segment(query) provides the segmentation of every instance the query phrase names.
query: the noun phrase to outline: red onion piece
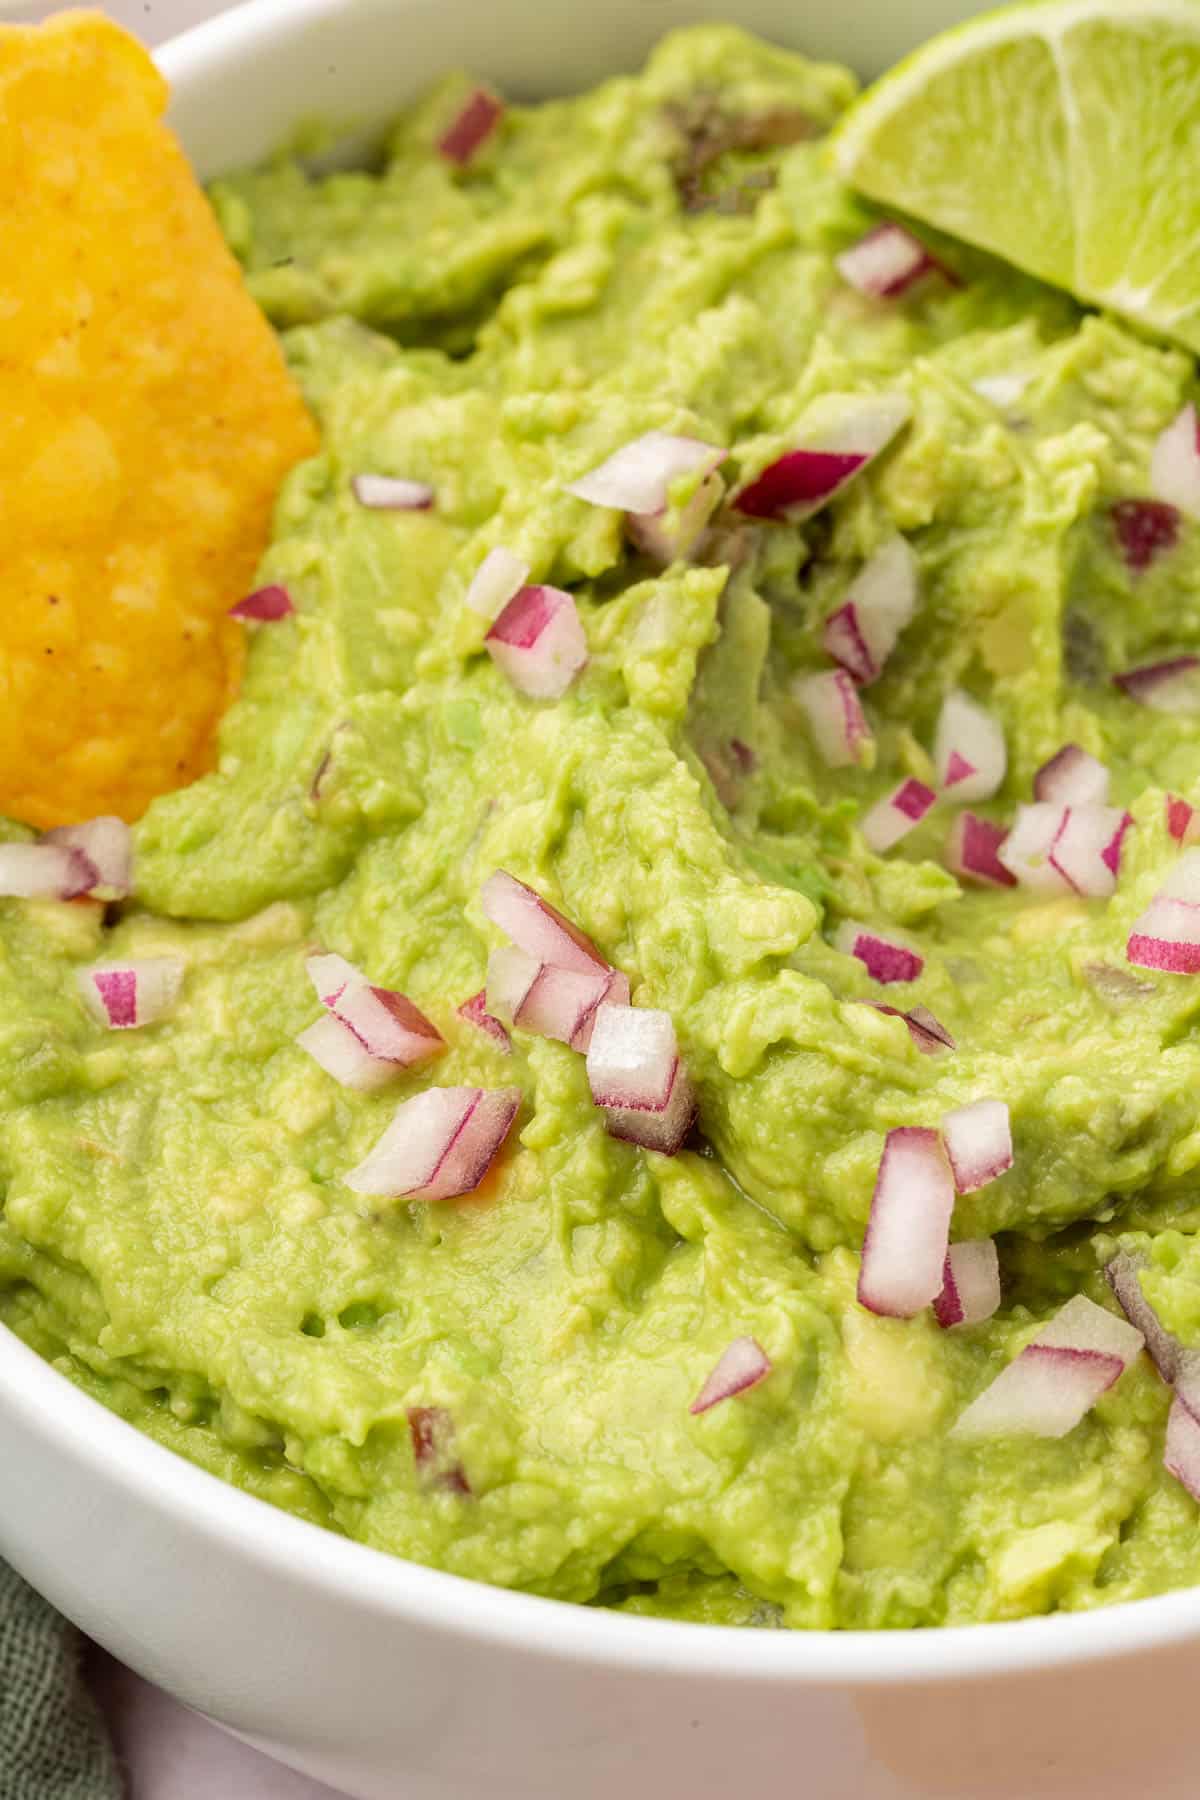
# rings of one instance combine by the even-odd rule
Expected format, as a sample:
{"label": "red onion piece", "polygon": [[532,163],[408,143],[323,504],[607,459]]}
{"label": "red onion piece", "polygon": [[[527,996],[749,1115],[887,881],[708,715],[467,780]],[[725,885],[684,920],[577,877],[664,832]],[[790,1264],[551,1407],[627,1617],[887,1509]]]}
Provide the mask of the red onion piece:
{"label": "red onion piece", "polygon": [[[629,1007],[631,1003],[631,992],[629,980],[621,971],[611,969],[600,1003],[620,1007]],[[597,1007],[592,1007],[582,1020],[569,1040],[570,1048],[585,1054],[590,1047],[593,1034]]]}
{"label": "red onion piece", "polygon": [[1156,1312],[1141,1289],[1140,1273],[1147,1265],[1144,1260],[1126,1252],[1121,1252],[1106,1267],[1104,1273],[1117,1300],[1130,1323],[1142,1333],[1147,1351],[1165,1381],[1173,1383],[1180,1368],[1181,1347],[1177,1339],[1163,1327]]}
{"label": "red onion piece", "polygon": [[793,685],[793,693],[806,715],[816,748],[827,766],[833,768],[864,764],[868,757],[874,739],[851,678],[842,668],[800,678]]}
{"label": "red onion piece", "polygon": [[574,598],[563,590],[543,585],[523,587],[504,608],[486,635],[485,646],[497,665],[520,693],[535,699],[558,699],[564,694],[588,662],[587,642]]}
{"label": "red onion piece", "polygon": [[937,1131],[903,1126],[887,1133],[874,1192],[862,1254],[857,1293],[860,1304],[878,1315],[905,1318],[916,1316],[941,1293],[955,1195],[951,1172]]}
{"label": "red onion piece", "polygon": [[511,1053],[511,1039],[503,1024],[487,1010],[486,990],[481,990],[459,1006],[457,1010],[459,1015],[487,1034],[507,1053]]}
{"label": "red onion piece", "polygon": [[529,572],[528,564],[503,546],[497,546],[489,552],[477,570],[467,590],[464,603],[473,611],[493,621],[503,609],[526,584]]}
{"label": "red onion piece", "polygon": [[689,501],[675,514],[665,510],[655,514],[626,513],[626,534],[635,546],[664,566],[686,558],[696,548],[725,492],[724,483],[719,475],[713,473],[701,483]]}
{"label": "red onion piece", "polygon": [[372,1057],[403,1067],[409,1067],[426,1060],[445,1048],[444,1040],[430,1020],[402,993],[360,981],[346,986],[328,1005],[331,1013],[352,1032]]}
{"label": "red onion piece", "polygon": [[1112,504],[1110,514],[1119,550],[1128,568],[1135,573],[1143,572],[1160,552],[1173,548],[1177,540],[1180,518],[1177,508],[1160,501],[1141,499],[1127,499]]}
{"label": "red onion piece", "polygon": [[998,1253],[993,1239],[966,1240],[950,1246],[945,1263],[942,1290],[933,1303],[935,1318],[943,1329],[981,1323],[992,1317],[1000,1305],[1001,1295]]}
{"label": "red onion piece", "polygon": [[1050,858],[1068,809],[1045,803],[1018,806],[1015,821],[1004,842],[997,850],[997,858],[1022,886],[1034,892],[1050,895],[1061,895],[1072,891],[1072,886]]}
{"label": "red onion piece", "polygon": [[341,1085],[351,1090],[366,1092],[374,1091],[391,1082],[400,1072],[400,1064],[375,1057],[345,1024],[331,1013],[325,1013],[296,1037],[296,1042],[328,1074]]}
{"label": "red onion piece", "polygon": [[413,1406],[406,1410],[417,1473],[424,1485],[468,1497],[473,1492],[457,1455],[456,1433],[452,1416],[447,1409],[437,1406]]}
{"label": "red onion piece", "polygon": [[486,987],[487,1004],[493,1013],[502,1020],[515,1023],[527,996],[545,965],[515,945],[504,945],[492,951],[488,960]]}
{"label": "red onion piece", "polygon": [[753,1337],[746,1336],[735,1339],[727,1348],[707,1378],[688,1411],[694,1415],[701,1415],[720,1403],[757,1386],[770,1374],[772,1366],[767,1354]]}
{"label": "red onion piece", "polygon": [[1177,1395],[1170,1410],[1164,1449],[1164,1466],[1184,1487],[1193,1499],[1200,1500],[1200,1421]]}
{"label": "red onion piece", "polygon": [[690,1131],[696,1115],[696,1100],[691,1082],[681,1062],[676,1062],[666,1108],[657,1112],[633,1108],[605,1108],[606,1129],[610,1135],[666,1155],[674,1155],[681,1149]]}
{"label": "red onion piece", "polygon": [[859,292],[873,298],[897,298],[931,273],[945,273],[944,266],[912,232],[895,222],[886,221],[874,227],[848,249],[834,258],[835,265],[845,281]]}
{"label": "red onion piece", "polygon": [[546,964],[541,966],[513,1019],[515,1025],[539,1035],[572,1045],[577,1038],[590,1040],[596,1011],[610,989],[610,978],[607,971],[599,970],[587,973],[559,968]]}
{"label": "red onion piece", "polygon": [[770,464],[735,496],[733,505],[744,514],[755,518],[800,520],[819,509],[882,452],[911,417],[911,403],[899,394],[825,396],[826,403],[837,402],[836,413],[832,405],[825,406],[820,441],[785,453]]}
{"label": "red onion piece", "polygon": [[918,825],[937,801],[934,791],[915,778],[909,778],[889,795],[879,802],[863,817],[860,827],[864,840],[872,851],[882,855],[895,846]]}
{"label": "red onion piece", "polygon": [[99,871],[86,854],[72,846],[44,842],[0,844],[0,896],[34,899],[70,900],[88,894],[98,883]]}
{"label": "red onion piece", "polygon": [[352,478],[351,486],[356,499],[361,506],[369,510],[400,511],[429,510],[435,503],[435,490],[426,483],[372,473],[359,473]]}
{"label": "red onion piece", "polygon": [[1200,813],[1185,800],[1177,796],[1168,794],[1165,802],[1167,828],[1170,836],[1183,847],[1200,843]]}
{"label": "red onion piece", "polygon": [[168,1016],[175,1009],[181,989],[185,970],[184,960],[173,955],[97,963],[76,972],[80,989],[89,1008],[99,1022],[112,1029],[131,1029],[154,1023]]}
{"label": "red onion piece", "polygon": [[962,1196],[986,1185],[1012,1167],[1014,1161],[1008,1104],[993,1098],[984,1098],[947,1112],[941,1120],[941,1130],[945,1151],[953,1173],[956,1192]]}
{"label": "red onion piece", "polygon": [[599,1107],[663,1113],[670,1100],[679,1058],[674,1026],[670,1015],[664,1011],[603,1003],[597,1009],[587,1059],[587,1072],[593,1099]]}
{"label": "red onion piece", "polygon": [[481,889],[481,901],[484,913],[510,940],[536,962],[591,973],[598,967],[607,970],[609,966],[591,941],[575,926],[531,888],[503,870],[496,870]]}
{"label": "red onion piece", "polygon": [[1195,406],[1189,403],[1157,440],[1152,451],[1150,469],[1150,487],[1157,498],[1193,518],[1200,518],[1200,436]]}
{"label": "red onion piece", "polygon": [[385,1132],[364,1161],[344,1177],[346,1185],[357,1193],[431,1201],[451,1198],[474,1190],[488,1173],[517,1116],[522,1095],[516,1087],[492,1091],[466,1086],[429,1089],[403,1102]]}
{"label": "red onion piece", "polygon": [[1200,973],[1200,906],[1159,894],[1134,923],[1127,944],[1127,959],[1132,965],[1181,974]]}
{"label": "red onion piece", "polygon": [[488,90],[479,87],[472,92],[453,121],[437,142],[437,149],[445,159],[461,166],[466,165],[494,130],[502,117],[505,109],[502,102]]}
{"label": "red onion piece", "polygon": [[1017,885],[1017,877],[1001,862],[999,853],[1008,835],[1007,829],[967,810],[956,818],[950,830],[944,854],[946,865],[959,879],[986,885],[1009,887]]}
{"label": "red onion piece", "polygon": [[1035,801],[1067,806],[1103,805],[1107,802],[1110,778],[1107,767],[1076,744],[1068,743],[1040,768],[1034,777],[1033,792]]}
{"label": "red onion piece", "polygon": [[639,516],[657,517],[668,509],[671,486],[682,477],[695,475],[705,480],[717,470],[728,454],[724,448],[691,438],[653,430],[623,446],[599,465],[564,490],[591,504],[611,508]]}
{"label": "red onion piece", "polygon": [[942,707],[936,732],[934,754],[938,785],[960,803],[989,798],[1000,788],[1006,774],[1007,754],[1003,730],[995,717],[958,689],[947,695]]}
{"label": "red onion piece", "polygon": [[88,891],[102,898],[114,900],[127,897],[131,890],[133,857],[132,836],[128,825],[117,816],[104,815],[77,824],[55,828],[46,832],[40,840],[43,844],[59,845],[82,852],[95,871],[97,879]]}
{"label": "red onion piece", "polygon": [[906,1012],[892,1005],[871,999],[860,999],[851,1003],[867,1006],[886,1015],[904,1019],[914,1046],[923,1054],[940,1054],[948,1050],[953,1051],[957,1046],[951,1034],[926,1007],[918,1005]]}
{"label": "red onion piece", "polygon": [[925,961],[917,952],[905,944],[887,939],[865,925],[847,919],[840,925],[833,940],[836,949],[862,962],[871,978],[882,985],[916,980],[922,971]]}
{"label": "red onion piece", "polygon": [[229,609],[229,616],[253,622],[276,622],[295,612],[295,607],[287,588],[281,585],[273,584],[258,589],[246,596]]}
{"label": "red onion piece", "polygon": [[868,685],[878,677],[896,645],[899,635],[912,619],[918,598],[918,577],[916,559],[906,539],[897,534],[888,539],[864,565],[836,611],[826,621],[823,638],[824,648],[860,685]]}
{"label": "red onion piece", "polygon": [[1114,676],[1112,681],[1131,699],[1154,710],[1179,716],[1190,715],[1200,711],[1200,657],[1187,654],[1140,667]]}
{"label": "red onion piece", "polygon": [[366,985],[366,978],[358,968],[340,955],[333,953],[321,953],[309,956],[305,962],[306,971],[322,1004],[329,1007],[348,986]]}
{"label": "red onion piece", "polygon": [[1123,1319],[1079,1295],[1071,1299],[959,1417],[950,1435],[964,1440],[1022,1434],[1059,1439],[1072,1430],[1143,1349],[1143,1335]]}
{"label": "red onion piece", "polygon": [[1049,853],[1049,862],[1072,890],[1085,897],[1108,898],[1115,891],[1123,837],[1133,822],[1131,815],[1119,809],[1102,806],[1071,806],[1064,808]]}

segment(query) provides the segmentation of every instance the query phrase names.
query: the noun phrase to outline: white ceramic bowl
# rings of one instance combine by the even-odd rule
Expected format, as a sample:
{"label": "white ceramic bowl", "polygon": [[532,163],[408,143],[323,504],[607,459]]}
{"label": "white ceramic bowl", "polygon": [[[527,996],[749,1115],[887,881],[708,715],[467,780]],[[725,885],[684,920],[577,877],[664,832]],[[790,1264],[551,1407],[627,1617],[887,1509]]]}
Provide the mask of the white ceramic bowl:
{"label": "white ceramic bowl", "polygon": [[[0,1551],[93,1636],[148,1677],[285,1760],[364,1800],[777,1800],[1128,1800],[1194,1800],[1200,1735],[1191,1710],[1200,1680],[1200,1593],[1185,1592],[1101,1613],[927,1633],[855,1634],[738,1632],[630,1618],[497,1591],[385,1557],[282,1514],[190,1467],[97,1406],[0,1329]],[[257,0],[168,45],[160,58],[175,87],[174,120],[203,175],[263,154],[299,119],[316,115],[377,126],[414,90],[445,67],[466,62],[516,96],[571,90],[636,62],[664,29],[701,17],[733,17],[775,38],[876,71],[934,30],[975,9],[949,0],[556,0]]]}

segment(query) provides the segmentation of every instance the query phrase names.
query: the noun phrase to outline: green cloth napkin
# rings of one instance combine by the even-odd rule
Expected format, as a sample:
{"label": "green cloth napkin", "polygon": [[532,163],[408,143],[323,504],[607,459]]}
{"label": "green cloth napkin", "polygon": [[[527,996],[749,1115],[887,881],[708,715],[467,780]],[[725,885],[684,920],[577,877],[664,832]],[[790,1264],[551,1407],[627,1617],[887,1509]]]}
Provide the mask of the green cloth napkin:
{"label": "green cloth napkin", "polygon": [[3,1800],[121,1800],[122,1783],[101,1717],[81,1679],[79,1634],[0,1561],[0,1795]]}

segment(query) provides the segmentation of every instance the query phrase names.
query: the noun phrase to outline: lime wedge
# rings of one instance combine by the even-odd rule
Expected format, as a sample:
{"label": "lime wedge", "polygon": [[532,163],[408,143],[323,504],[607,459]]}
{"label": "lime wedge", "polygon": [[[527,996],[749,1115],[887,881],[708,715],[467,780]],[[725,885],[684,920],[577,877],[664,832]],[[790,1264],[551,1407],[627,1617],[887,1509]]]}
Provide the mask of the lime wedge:
{"label": "lime wedge", "polygon": [[902,210],[1070,291],[1081,301],[1106,307],[1200,352],[1200,0],[1039,0],[979,16],[928,42],[869,89],[844,117],[831,142],[835,165],[843,180],[877,201]]}

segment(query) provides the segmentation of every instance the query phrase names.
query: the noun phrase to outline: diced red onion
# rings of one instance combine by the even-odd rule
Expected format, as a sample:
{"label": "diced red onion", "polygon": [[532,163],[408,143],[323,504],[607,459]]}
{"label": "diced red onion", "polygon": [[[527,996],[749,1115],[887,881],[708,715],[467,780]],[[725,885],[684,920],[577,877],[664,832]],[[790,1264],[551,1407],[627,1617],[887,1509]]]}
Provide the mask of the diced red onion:
{"label": "diced red onion", "polygon": [[1001,410],[1008,410],[1020,400],[1032,379],[1031,374],[1013,371],[981,376],[970,383],[974,391]]}
{"label": "diced red onion", "polygon": [[863,817],[860,828],[865,842],[872,851],[882,854],[891,849],[915,828],[937,801],[934,791],[915,778],[908,778],[891,794],[880,801]]}
{"label": "diced red onion", "polygon": [[920,954],[905,944],[885,938],[870,928],[854,921],[845,920],[838,928],[833,941],[836,949],[862,962],[871,978],[882,985],[916,980],[922,971],[925,962]]}
{"label": "diced red onion", "polygon": [[89,892],[110,900],[126,898],[131,891],[133,855],[132,836],[128,825],[117,816],[103,815],[77,824],[55,828],[46,832],[40,841],[44,844],[61,845],[82,852],[95,870],[97,878]]}
{"label": "diced red onion", "polygon": [[681,1062],[676,1062],[667,1103],[662,1111],[651,1111],[638,1108],[605,1108],[606,1128],[610,1135],[666,1155],[674,1155],[682,1148],[696,1116],[696,1099],[692,1084]]}
{"label": "diced red onion", "polygon": [[652,514],[626,513],[626,534],[634,545],[664,566],[687,557],[696,548],[724,494],[724,482],[718,474],[711,474],[700,484],[688,502],[674,514],[667,510]]}
{"label": "diced red onion", "polygon": [[707,1378],[689,1409],[691,1414],[700,1415],[722,1402],[751,1389],[767,1378],[772,1367],[769,1357],[753,1337],[745,1336],[734,1340],[725,1351]]}
{"label": "diced red onion", "polygon": [[1051,852],[1062,825],[1067,809],[1047,803],[1035,803],[1018,807],[1014,824],[996,854],[999,861],[1015,877],[1019,884],[1033,892],[1051,895],[1072,892],[1070,884],[1051,859]]}
{"label": "diced red onion", "polygon": [[816,748],[827,766],[833,768],[863,764],[868,756],[873,737],[850,675],[842,668],[801,678],[793,684],[793,693],[806,715]]}
{"label": "diced red onion", "polygon": [[1079,1295],[1065,1304],[1049,1323],[965,1410],[953,1427],[950,1435],[964,1440],[1023,1434],[1059,1439],[1073,1429],[1143,1349],[1143,1335],[1123,1319]]}
{"label": "diced red onion", "polygon": [[1135,573],[1143,572],[1160,552],[1173,548],[1177,540],[1180,518],[1178,509],[1161,501],[1141,499],[1127,499],[1112,504],[1110,514],[1119,549],[1128,568]]}
{"label": "diced red onion", "polygon": [[513,1018],[514,1024],[536,1034],[572,1045],[578,1036],[590,1038],[595,1012],[609,991],[610,979],[608,971],[598,970],[586,973],[543,964]]}
{"label": "diced red onion", "polygon": [[717,470],[728,454],[724,448],[688,437],[653,430],[621,447],[602,463],[566,487],[566,491],[591,504],[611,508],[635,515],[654,517],[666,511],[670,502],[670,489],[678,479],[694,475],[704,481]]}
{"label": "diced red onion", "polygon": [[1154,710],[1178,716],[1190,715],[1200,711],[1200,657],[1187,654],[1137,668],[1114,676],[1112,681],[1130,698]]}
{"label": "diced red onion", "polygon": [[1016,877],[1000,860],[999,852],[1008,835],[1007,828],[989,821],[970,811],[965,811],[956,818],[950,829],[944,854],[945,865],[960,879],[987,885],[1009,887],[1017,885]]}
{"label": "diced red onion", "polygon": [[826,621],[823,637],[824,649],[862,686],[876,680],[895,647],[900,634],[913,617],[918,595],[917,561],[906,539],[895,533],[869,559],[847,591],[841,605]]}
{"label": "diced red onion", "polygon": [[448,160],[461,166],[468,163],[497,126],[505,110],[503,104],[494,94],[478,86],[468,98],[453,121],[437,142],[438,152]]}
{"label": "diced red onion", "polygon": [[501,1020],[515,1023],[527,996],[545,965],[515,945],[503,945],[489,953],[485,994],[489,1008]]}
{"label": "diced red onion", "polygon": [[305,967],[314,988],[323,1005],[330,1007],[347,986],[366,985],[366,978],[358,968],[340,955],[333,953],[322,953],[309,956],[306,960]]}
{"label": "diced red onion", "polygon": [[587,642],[574,598],[564,590],[542,585],[524,587],[509,601],[486,635],[485,645],[492,658],[518,691],[535,699],[557,699],[563,695],[588,662]]}
{"label": "diced red onion", "polygon": [[402,1067],[410,1067],[440,1052],[445,1046],[442,1036],[424,1014],[402,993],[363,982],[348,985],[328,1004],[330,1012],[355,1035],[371,1056]]}
{"label": "diced red onion", "polygon": [[468,1497],[472,1491],[467,1477],[457,1455],[456,1442],[457,1437],[452,1416],[447,1409],[439,1406],[413,1406],[406,1410],[417,1473],[424,1485]]}
{"label": "diced red onion", "polygon": [[1192,848],[1180,855],[1168,872],[1167,877],[1159,891],[1159,897],[1183,901],[1195,906],[1200,906],[1200,852]]}
{"label": "diced red onion", "polygon": [[[631,1003],[631,990],[628,978],[622,971],[608,970],[608,981],[599,1003],[618,1007],[629,1007]],[[581,1053],[586,1053],[590,1047],[594,1029],[597,1007],[592,1007],[582,1019],[569,1041],[571,1048]]]}
{"label": "diced red onion", "polygon": [[949,1247],[945,1264],[942,1290],[933,1302],[935,1318],[943,1329],[981,1323],[992,1317],[1000,1305],[1001,1295],[998,1253],[993,1239],[964,1240]]}
{"label": "diced red onion", "polygon": [[834,258],[835,265],[845,281],[859,292],[873,298],[896,298],[929,274],[945,272],[944,266],[911,231],[892,221],[885,221],[874,227],[848,249]]}
{"label": "diced red onion", "polygon": [[1150,468],[1150,486],[1156,497],[1191,517],[1200,519],[1200,439],[1196,409],[1189,402],[1159,437],[1152,450]]}
{"label": "diced red onion", "polygon": [[1200,843],[1200,813],[1185,800],[1169,793],[1166,797],[1166,822],[1169,835],[1183,847]]}
{"label": "diced red onion", "polygon": [[857,1292],[859,1303],[876,1314],[902,1318],[915,1317],[941,1293],[955,1195],[951,1173],[938,1132],[926,1128],[902,1127],[888,1132],[880,1163],[862,1253]]}
{"label": "diced red onion", "polygon": [[1200,1421],[1178,1396],[1173,1401],[1169,1415],[1164,1450],[1164,1468],[1184,1486],[1193,1499],[1200,1500]]}
{"label": "diced red onion", "polygon": [[1007,768],[1007,754],[1003,729],[994,716],[958,689],[947,695],[942,707],[936,732],[934,756],[938,785],[959,804],[991,797],[1003,783]]}
{"label": "diced red onion", "polygon": [[1102,805],[1107,802],[1110,778],[1108,767],[1075,744],[1066,745],[1044,764],[1034,776],[1033,791],[1035,801],[1068,806]]}
{"label": "diced red onion", "polygon": [[98,883],[99,871],[84,852],[69,845],[42,842],[0,844],[0,896],[34,899],[70,900],[88,894]]}
{"label": "diced red onion", "polygon": [[467,1086],[429,1089],[401,1103],[394,1118],[367,1158],[344,1177],[346,1185],[357,1193],[433,1201],[454,1197],[474,1190],[489,1171],[516,1118],[521,1102],[521,1090],[513,1087],[493,1091]]}
{"label": "diced red onion", "polygon": [[941,1120],[941,1132],[946,1153],[954,1178],[956,1192],[961,1195],[971,1193],[988,1184],[1012,1167],[1014,1161],[1008,1104],[993,1098],[984,1098],[947,1112]]}
{"label": "diced red onion", "polygon": [[360,473],[353,477],[351,484],[356,500],[367,510],[403,511],[428,510],[434,505],[435,489],[425,483],[373,473]]}
{"label": "diced red onion", "polygon": [[597,1009],[587,1059],[587,1073],[594,1102],[602,1108],[663,1112],[670,1099],[679,1057],[672,1017],[664,1011],[603,1003]]}
{"label": "diced red onion", "polygon": [[1159,894],[1134,923],[1127,944],[1127,960],[1136,966],[1183,974],[1200,973],[1200,906]]}
{"label": "diced red onion", "polygon": [[1165,1381],[1174,1382],[1180,1365],[1181,1347],[1177,1339],[1163,1327],[1155,1310],[1146,1297],[1141,1287],[1140,1272],[1147,1266],[1144,1260],[1127,1252],[1120,1252],[1105,1268],[1105,1275],[1120,1306],[1132,1325],[1142,1333],[1147,1351]]}
{"label": "diced red onion", "polygon": [[328,1074],[346,1088],[366,1092],[373,1091],[392,1081],[400,1071],[400,1064],[375,1057],[345,1024],[331,1013],[325,1013],[296,1037],[296,1042]]}
{"label": "diced red onion", "polygon": [[1196,1419],[1200,1422],[1200,1350],[1178,1345],[1174,1372],[1171,1379],[1178,1399]]}
{"label": "diced red onion", "polygon": [[536,962],[591,974],[597,966],[607,970],[609,966],[591,941],[575,926],[531,888],[503,870],[497,870],[485,882],[481,891],[481,901],[484,913],[510,940]]}
{"label": "diced red onion", "polygon": [[529,572],[529,565],[504,546],[497,546],[489,552],[477,570],[467,590],[464,603],[473,611],[493,621],[503,609],[526,584]]}
{"label": "diced red onion", "polygon": [[912,415],[909,400],[897,394],[842,396],[841,416],[824,427],[820,442],[784,453],[747,484],[734,499],[734,506],[745,515],[759,518],[800,520],[819,509],[884,450]]}
{"label": "diced red onion", "polygon": [[481,990],[459,1006],[458,1011],[459,1015],[493,1038],[504,1052],[511,1052],[511,1039],[503,1024],[487,1010],[486,990]]}
{"label": "diced red onion", "polygon": [[98,963],[77,971],[77,977],[82,994],[94,1016],[111,1029],[131,1029],[154,1023],[168,1016],[175,1009],[181,989],[185,970],[184,960],[174,955]]}
{"label": "diced red onion", "polygon": [[918,1005],[906,1012],[889,1004],[870,999],[860,999],[852,1003],[868,1006],[886,1015],[901,1018],[905,1023],[914,1046],[923,1054],[931,1055],[955,1050],[957,1046],[951,1034],[926,1007]]}
{"label": "diced red onion", "polygon": [[277,583],[258,589],[246,596],[229,609],[229,616],[254,622],[276,622],[295,612],[295,607],[287,588]]}
{"label": "diced red onion", "polygon": [[1065,808],[1050,848],[1049,859],[1052,866],[1075,892],[1086,897],[1107,898],[1115,891],[1123,837],[1133,822],[1131,815],[1120,809],[1094,805],[1073,805]]}

